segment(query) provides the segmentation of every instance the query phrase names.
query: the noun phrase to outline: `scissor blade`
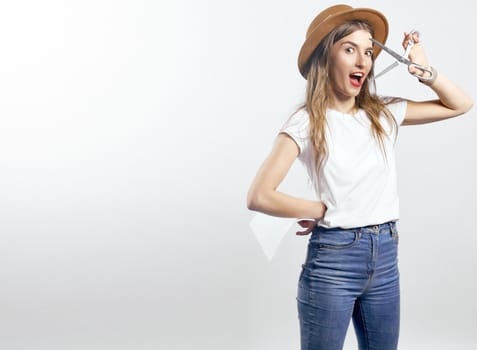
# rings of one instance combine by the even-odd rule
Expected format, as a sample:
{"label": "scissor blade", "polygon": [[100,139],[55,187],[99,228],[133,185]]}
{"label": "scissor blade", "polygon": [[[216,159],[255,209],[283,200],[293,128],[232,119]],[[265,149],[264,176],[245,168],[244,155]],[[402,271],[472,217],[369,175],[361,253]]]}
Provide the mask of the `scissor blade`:
{"label": "scissor blade", "polygon": [[396,61],[387,67],[382,71],[376,75],[375,75],[374,79],[376,79],[385,74],[393,69],[397,66],[398,66],[399,62]]}
{"label": "scissor blade", "polygon": [[411,62],[407,59],[401,55],[389,48],[384,45],[378,41],[372,38],[369,39],[375,44],[392,56],[397,60],[402,63],[409,65]]}

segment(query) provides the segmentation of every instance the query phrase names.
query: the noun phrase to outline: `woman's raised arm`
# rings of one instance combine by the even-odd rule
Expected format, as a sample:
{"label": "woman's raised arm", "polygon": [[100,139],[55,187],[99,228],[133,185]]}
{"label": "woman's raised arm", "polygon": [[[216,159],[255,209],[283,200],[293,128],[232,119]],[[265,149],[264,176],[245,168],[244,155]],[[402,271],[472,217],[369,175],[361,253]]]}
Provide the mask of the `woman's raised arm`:
{"label": "woman's raised arm", "polygon": [[[460,88],[452,81],[437,71],[437,79],[429,85],[437,95],[439,99],[428,101],[417,102],[415,101],[408,101],[406,114],[403,125],[413,125],[429,123],[455,117],[467,112],[473,105],[472,99]],[[412,33],[412,39],[415,43],[409,56],[411,61],[425,66],[429,66],[429,64],[421,44],[420,45],[418,35]],[[409,39],[411,39],[411,35],[405,33],[405,37],[402,45],[406,47]]]}

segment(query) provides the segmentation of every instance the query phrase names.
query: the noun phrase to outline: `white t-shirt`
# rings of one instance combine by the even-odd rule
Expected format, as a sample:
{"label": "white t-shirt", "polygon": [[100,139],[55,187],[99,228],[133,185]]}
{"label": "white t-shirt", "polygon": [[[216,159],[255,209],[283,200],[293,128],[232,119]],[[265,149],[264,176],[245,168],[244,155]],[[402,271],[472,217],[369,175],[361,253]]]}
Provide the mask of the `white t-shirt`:
{"label": "white t-shirt", "polygon": [[[395,143],[396,129],[391,133],[391,126],[382,115],[381,122],[388,135],[384,140],[385,156],[371,130],[371,123],[364,110],[359,110],[355,115],[345,114],[328,108],[326,117],[328,126],[326,133],[328,156],[323,162],[319,174],[316,174],[312,145],[309,138],[309,119],[308,114],[304,109],[294,114],[286,123],[280,131],[289,135],[296,143],[300,150],[299,158],[305,166],[312,181],[318,199],[323,201],[328,206],[324,217],[319,221],[318,225],[330,228],[334,227],[349,228],[380,224],[389,221],[399,219],[399,203],[397,188],[394,143]],[[394,117],[398,126],[403,122],[407,106],[407,101],[399,101],[386,106]]]}

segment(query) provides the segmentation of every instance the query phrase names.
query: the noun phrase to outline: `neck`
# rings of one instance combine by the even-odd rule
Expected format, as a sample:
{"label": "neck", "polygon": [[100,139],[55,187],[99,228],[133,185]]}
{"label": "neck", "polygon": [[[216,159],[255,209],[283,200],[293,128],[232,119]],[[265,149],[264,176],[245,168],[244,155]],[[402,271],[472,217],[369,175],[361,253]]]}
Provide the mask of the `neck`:
{"label": "neck", "polygon": [[342,100],[341,100],[335,96],[330,104],[330,108],[340,112],[348,114],[352,114],[356,111],[356,107],[355,98],[349,98]]}

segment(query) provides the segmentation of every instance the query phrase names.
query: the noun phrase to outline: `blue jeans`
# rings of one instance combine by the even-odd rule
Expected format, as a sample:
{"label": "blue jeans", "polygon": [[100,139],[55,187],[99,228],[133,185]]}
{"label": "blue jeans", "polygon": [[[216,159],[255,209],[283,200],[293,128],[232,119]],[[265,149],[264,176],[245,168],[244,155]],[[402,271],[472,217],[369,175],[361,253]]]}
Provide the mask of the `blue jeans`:
{"label": "blue jeans", "polygon": [[306,261],[300,274],[297,299],[302,350],[342,350],[349,323],[352,318],[360,350],[397,350],[399,330],[400,293],[399,288],[399,275],[397,263],[398,234],[395,221],[380,225],[349,229],[315,227],[309,241]]}

